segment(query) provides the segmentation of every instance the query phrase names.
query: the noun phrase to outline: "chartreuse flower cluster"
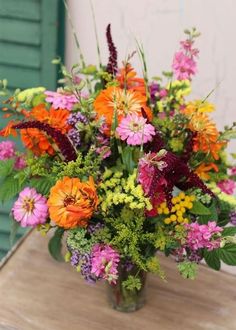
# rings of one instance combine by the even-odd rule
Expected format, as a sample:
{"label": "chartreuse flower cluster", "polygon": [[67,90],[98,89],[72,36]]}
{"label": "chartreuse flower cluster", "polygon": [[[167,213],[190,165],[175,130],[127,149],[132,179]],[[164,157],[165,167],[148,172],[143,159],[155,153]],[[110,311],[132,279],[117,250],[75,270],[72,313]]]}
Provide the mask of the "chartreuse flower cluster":
{"label": "chartreuse flower cluster", "polygon": [[150,202],[149,198],[145,197],[143,189],[141,185],[137,183],[137,170],[133,170],[135,171],[125,179],[123,172],[121,171],[112,172],[111,170],[106,170],[102,177],[102,182],[99,187],[102,195],[101,204],[100,206],[102,211],[105,213],[109,212],[110,208],[119,205],[128,205],[129,208],[133,210],[136,209],[142,210],[146,209],[149,210],[153,208]]}
{"label": "chartreuse flower cluster", "polygon": [[165,225],[166,224],[175,223],[187,223],[190,221],[189,220],[185,214],[187,210],[190,210],[193,206],[193,201],[195,200],[195,196],[193,195],[187,196],[183,191],[176,196],[172,198],[172,202],[173,206],[169,211],[169,209],[166,202],[161,203],[159,207],[157,209],[158,214],[161,215],[167,215],[167,216],[164,220]]}

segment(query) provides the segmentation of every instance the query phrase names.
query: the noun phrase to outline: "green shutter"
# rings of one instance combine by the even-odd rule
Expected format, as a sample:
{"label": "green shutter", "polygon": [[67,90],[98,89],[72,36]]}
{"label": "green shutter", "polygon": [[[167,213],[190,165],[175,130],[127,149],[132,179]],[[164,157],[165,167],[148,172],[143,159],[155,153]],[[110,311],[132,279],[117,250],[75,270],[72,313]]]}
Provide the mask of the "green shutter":
{"label": "green shutter", "polygon": [[[62,51],[64,43],[64,21],[63,0],[0,0],[0,79],[7,79],[8,83],[9,89],[13,90],[17,88],[23,89],[31,87],[44,86],[49,89],[55,89],[57,76],[56,70],[56,66],[51,64],[51,60],[57,55],[64,56],[58,50]],[[10,247],[9,242],[9,233],[10,227],[9,214],[12,202],[7,205],[0,205],[0,260],[6,254]],[[0,119],[0,128],[4,126],[4,121]],[[18,235],[18,238],[25,232],[21,230]]]}

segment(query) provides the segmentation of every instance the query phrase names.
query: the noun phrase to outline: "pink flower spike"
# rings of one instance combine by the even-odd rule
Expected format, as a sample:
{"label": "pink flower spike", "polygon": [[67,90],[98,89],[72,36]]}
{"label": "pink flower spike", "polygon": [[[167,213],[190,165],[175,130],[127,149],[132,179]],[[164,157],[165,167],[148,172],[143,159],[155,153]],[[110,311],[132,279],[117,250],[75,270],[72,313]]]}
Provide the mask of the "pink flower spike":
{"label": "pink flower spike", "polygon": [[177,52],[176,51],[174,58],[172,66],[172,68],[177,79],[180,80],[191,79],[191,76],[196,74],[196,63],[194,59],[193,58],[186,55],[181,51]]}
{"label": "pink flower spike", "polygon": [[21,227],[26,227],[30,226],[34,227],[38,225],[38,224],[42,224],[46,222],[48,215],[47,199],[36,191],[34,188],[26,187],[20,192],[19,196],[12,209],[13,218],[20,223]]}
{"label": "pink flower spike", "polygon": [[230,195],[233,195],[236,187],[236,182],[230,179],[226,180],[221,180],[221,181],[217,183],[217,185],[221,190],[223,192]]}
{"label": "pink flower spike", "polygon": [[0,143],[0,160],[6,160],[11,158],[15,156],[15,143],[13,141],[7,140],[9,141],[4,141]]}
{"label": "pink flower spike", "polygon": [[147,119],[144,118],[136,115],[137,114],[131,114],[133,115],[129,115],[122,120],[116,130],[121,140],[125,141],[126,139],[127,144],[132,145],[140,145],[145,143],[151,141],[153,137],[155,134],[155,129],[151,124],[147,124]]}
{"label": "pink flower spike", "polygon": [[54,109],[63,109],[72,110],[73,106],[78,102],[77,98],[72,94],[65,94],[57,92],[49,91],[45,91],[44,93],[47,97],[46,96],[46,101],[49,103],[51,103]]}

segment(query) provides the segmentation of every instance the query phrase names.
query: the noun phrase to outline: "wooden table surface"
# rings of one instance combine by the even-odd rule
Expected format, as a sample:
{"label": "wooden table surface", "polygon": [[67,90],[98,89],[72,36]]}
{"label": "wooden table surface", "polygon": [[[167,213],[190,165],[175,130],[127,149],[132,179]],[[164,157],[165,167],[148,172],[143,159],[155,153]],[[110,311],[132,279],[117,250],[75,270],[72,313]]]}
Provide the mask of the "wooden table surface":
{"label": "wooden table surface", "polygon": [[184,280],[177,274],[175,262],[164,257],[160,260],[167,273],[168,284],[153,276],[149,276],[148,301],[145,307],[137,312],[128,314],[117,312],[111,309],[106,302],[106,293],[105,286],[101,283],[97,285],[87,285],[70,265],[56,262],[48,255],[46,240],[36,232],[32,232],[25,240],[15,253],[0,271],[0,330],[7,330],[151,330],[198,330],[202,329],[219,330],[236,330],[236,277],[222,272],[218,274],[202,266],[197,281]]}

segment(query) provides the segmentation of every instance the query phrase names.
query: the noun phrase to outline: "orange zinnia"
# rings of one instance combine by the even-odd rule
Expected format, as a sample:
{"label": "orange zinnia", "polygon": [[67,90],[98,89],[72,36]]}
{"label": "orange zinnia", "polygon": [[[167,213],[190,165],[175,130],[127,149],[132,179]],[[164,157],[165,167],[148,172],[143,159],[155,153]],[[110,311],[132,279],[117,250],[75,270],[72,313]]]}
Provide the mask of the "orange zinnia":
{"label": "orange zinnia", "polygon": [[104,117],[107,124],[110,128],[114,119],[114,115],[115,111],[119,123],[126,115],[134,113],[138,115],[142,116],[142,108],[150,121],[152,118],[152,114],[151,109],[147,106],[146,101],[148,100],[145,98],[147,97],[136,91],[130,90],[125,90],[119,87],[112,86],[104,90],[102,90],[95,100],[94,105],[95,110],[99,118]]}
{"label": "orange zinnia", "polygon": [[140,78],[136,77],[136,72],[132,66],[128,63],[122,68],[120,70],[116,78],[117,79],[119,83],[121,88],[131,89],[139,92],[143,95],[145,96],[146,94],[145,82],[143,78]]}
{"label": "orange zinnia", "polygon": [[98,199],[94,182],[91,176],[87,182],[81,182],[79,178],[74,178],[64,177],[63,179],[58,181],[55,186],[51,188],[50,195],[48,200],[48,204],[50,217],[57,225],[66,229],[74,228],[78,226],[82,227],[86,227],[89,220],[96,209],[98,204]]}
{"label": "orange zinnia", "polygon": [[225,141],[221,142],[218,141],[219,137],[219,133],[214,122],[212,122],[206,114],[200,111],[196,107],[194,108],[191,103],[191,107],[186,107],[182,112],[188,117],[189,121],[187,126],[190,130],[197,133],[197,135],[194,139],[193,151],[196,152],[200,151],[204,153],[210,153],[215,160],[219,160],[219,152],[226,143]]}
{"label": "orange zinnia", "polygon": [[[37,120],[41,122],[49,124],[50,126],[59,130],[64,134],[66,134],[70,127],[67,123],[67,120],[69,116],[69,111],[64,109],[59,109],[55,110],[54,108],[46,109],[44,104],[40,104],[32,109],[32,111],[27,115],[30,119]],[[21,130],[21,135],[22,141],[26,147],[34,152],[34,154],[38,156],[45,153],[52,155],[56,152],[53,147],[53,141],[49,140],[46,134],[37,129],[33,129],[25,129]]]}

